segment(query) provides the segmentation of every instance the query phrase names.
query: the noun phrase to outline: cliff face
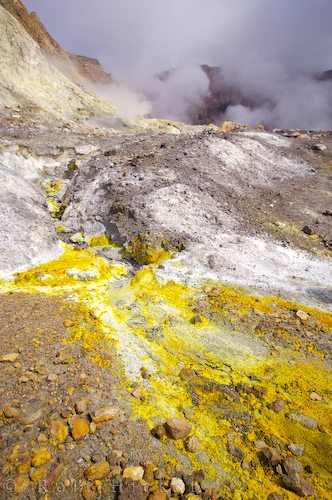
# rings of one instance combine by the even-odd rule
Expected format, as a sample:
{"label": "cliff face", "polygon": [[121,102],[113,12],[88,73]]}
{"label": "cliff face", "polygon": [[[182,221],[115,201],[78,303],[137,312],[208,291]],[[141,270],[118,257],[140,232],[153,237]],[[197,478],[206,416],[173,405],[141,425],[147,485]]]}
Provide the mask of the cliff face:
{"label": "cliff face", "polygon": [[49,55],[64,58],[68,57],[66,52],[62,48],[47,31],[46,29],[35,12],[29,13],[23,3],[19,0],[0,0],[0,5],[13,15],[37,43],[44,52]]}
{"label": "cliff face", "polygon": [[97,60],[82,56],[73,55],[65,51],[48,32],[38,16],[35,12],[29,12],[20,0],[0,0],[0,5],[16,18],[45,54],[53,59],[59,69],[77,83],[84,86],[84,79],[91,83],[108,84],[113,81],[111,76],[105,71]]}
{"label": "cliff face", "polygon": [[13,15],[0,5],[0,57],[1,61],[0,70],[0,106],[12,108],[19,106],[30,107],[43,112],[45,116],[54,117],[60,120],[81,119],[97,114],[103,113],[112,109],[110,105],[86,91],[72,80],[67,77],[52,64],[40,47]]}

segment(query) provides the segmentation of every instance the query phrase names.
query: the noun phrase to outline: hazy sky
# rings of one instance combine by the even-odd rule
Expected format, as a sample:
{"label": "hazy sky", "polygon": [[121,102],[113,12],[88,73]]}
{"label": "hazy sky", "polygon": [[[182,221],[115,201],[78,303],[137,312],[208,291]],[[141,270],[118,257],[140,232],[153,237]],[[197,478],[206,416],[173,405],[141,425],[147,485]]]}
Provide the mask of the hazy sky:
{"label": "hazy sky", "polygon": [[[332,0],[53,0],[25,0],[26,7],[37,12],[51,34],[69,51],[97,57],[117,77],[141,89],[148,85],[152,74],[171,68],[190,67],[187,79],[183,76],[171,87],[171,97],[177,97],[175,87],[191,86],[190,90],[194,99],[197,85],[200,93],[204,92],[203,76],[193,74],[193,66],[203,63],[222,66],[229,79],[236,81],[249,92],[263,93],[268,97],[282,98],[286,87],[292,92],[304,74],[310,74],[332,68]],[[305,102],[315,100],[320,117],[324,108],[332,114],[332,104],[329,95],[331,88],[325,85],[320,86],[321,99],[317,99],[317,88],[312,87],[306,82],[305,88],[298,91],[299,99],[294,111],[295,118]],[[285,113],[290,103],[284,103],[280,112]],[[309,126],[312,113],[309,109],[306,122]],[[322,125],[329,119],[321,117]]]}

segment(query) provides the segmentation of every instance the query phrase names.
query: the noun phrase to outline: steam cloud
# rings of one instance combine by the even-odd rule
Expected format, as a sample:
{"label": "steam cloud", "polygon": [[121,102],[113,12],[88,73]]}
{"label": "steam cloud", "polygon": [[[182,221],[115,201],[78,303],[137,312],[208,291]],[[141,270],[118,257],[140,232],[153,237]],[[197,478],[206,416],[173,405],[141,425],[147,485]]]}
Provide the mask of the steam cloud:
{"label": "steam cloud", "polygon": [[[208,0],[97,0],[93,3],[89,0],[58,0],[50,3],[43,0],[26,0],[28,9],[36,10],[50,32],[68,51],[97,57],[117,80],[145,95],[151,100],[153,115],[164,118],[188,120],[191,106],[200,104],[209,91],[209,80],[199,65],[204,64],[222,67],[225,82],[238,88],[241,93],[258,105],[252,106],[241,104],[230,106],[220,119],[230,119],[255,125],[263,121],[269,127],[317,129],[332,129],[332,81],[319,81],[315,76],[332,67],[332,1],[326,0]],[[175,69],[166,81],[155,76],[170,69]],[[148,110],[144,102],[138,112]],[[120,102],[127,101],[125,92]]]}

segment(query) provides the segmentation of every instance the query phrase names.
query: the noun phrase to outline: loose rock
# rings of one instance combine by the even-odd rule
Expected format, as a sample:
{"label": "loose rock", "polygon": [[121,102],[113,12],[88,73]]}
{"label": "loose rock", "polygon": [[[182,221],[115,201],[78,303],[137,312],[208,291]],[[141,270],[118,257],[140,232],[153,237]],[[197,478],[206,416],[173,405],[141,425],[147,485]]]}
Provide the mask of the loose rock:
{"label": "loose rock", "polygon": [[144,469],[141,467],[127,467],[123,472],[123,478],[126,479],[126,478],[131,479],[136,481],[139,480],[143,479],[144,473]]}
{"label": "loose rock", "polygon": [[201,443],[197,437],[195,436],[192,436],[188,437],[185,444],[187,451],[191,452],[192,453],[197,453],[203,450],[203,447]]}
{"label": "loose rock", "polygon": [[171,481],[171,488],[172,492],[178,495],[183,495],[185,492],[186,486],[185,488],[185,483],[179,478],[173,478]]}
{"label": "loose rock", "polygon": [[313,418],[299,413],[295,411],[291,411],[287,416],[291,421],[298,423],[307,428],[312,430],[316,428],[317,428],[318,424],[316,420]]}
{"label": "loose rock", "polygon": [[170,437],[175,440],[180,439],[187,437],[190,433],[192,429],[190,425],[183,419],[177,418],[173,418],[166,421],[165,426],[166,431],[169,436]]}
{"label": "loose rock", "polygon": [[297,473],[292,473],[294,474],[287,475],[282,478],[283,483],[286,488],[291,491],[302,497],[310,496],[314,495],[315,491],[314,486],[303,478]]}
{"label": "loose rock", "polygon": [[88,423],[83,419],[79,417],[74,417],[70,419],[69,423],[71,431],[71,434],[75,441],[80,441],[86,437],[89,433],[90,429]]}
{"label": "loose rock", "polygon": [[119,407],[113,406],[106,406],[108,407],[104,407],[96,409],[91,415],[92,421],[96,424],[102,423],[113,419],[119,415],[121,411]]}
{"label": "loose rock", "polygon": [[92,465],[87,468],[84,472],[85,477],[89,480],[91,481],[103,479],[105,477],[110,473],[110,466],[108,462],[106,461],[102,461],[100,462]]}

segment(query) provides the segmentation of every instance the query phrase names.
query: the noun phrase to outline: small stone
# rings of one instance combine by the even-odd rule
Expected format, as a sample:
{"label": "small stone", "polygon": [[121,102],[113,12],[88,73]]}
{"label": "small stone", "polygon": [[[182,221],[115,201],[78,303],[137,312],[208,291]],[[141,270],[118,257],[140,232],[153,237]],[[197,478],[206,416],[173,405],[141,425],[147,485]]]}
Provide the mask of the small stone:
{"label": "small stone", "polygon": [[5,417],[10,418],[15,418],[19,416],[20,414],[19,410],[8,403],[4,405],[3,410]]}
{"label": "small stone", "polygon": [[86,484],[82,487],[81,492],[82,496],[84,500],[96,500],[96,499],[98,495],[93,486]]}
{"label": "small stone", "polygon": [[75,408],[77,413],[82,414],[80,413],[85,413],[87,410],[89,399],[86,397],[84,397],[77,402],[76,401]]}
{"label": "small stone", "polygon": [[186,438],[190,433],[192,429],[190,425],[183,419],[177,418],[173,418],[166,421],[165,426],[166,431],[170,438],[174,439],[174,440]]}
{"label": "small stone", "polygon": [[302,444],[298,444],[292,443],[288,445],[288,447],[289,451],[294,455],[300,457],[303,455],[304,451],[304,445]]}
{"label": "small stone", "polygon": [[89,480],[91,481],[103,479],[105,477],[110,473],[110,466],[108,462],[106,461],[102,461],[100,462],[92,465],[87,468],[84,472],[85,477]]}
{"label": "small stone", "polygon": [[144,474],[144,470],[142,467],[138,466],[139,467],[127,467],[123,472],[123,479],[131,479],[135,481],[143,479]]}
{"label": "small stone", "polygon": [[64,443],[68,436],[68,429],[67,425],[59,421],[53,420],[52,420],[50,424],[50,435],[52,442],[53,440],[52,444],[60,444]]}
{"label": "small stone", "polygon": [[254,385],[251,390],[252,393],[259,399],[263,399],[266,392],[267,392],[265,388],[257,385]]}
{"label": "small stone", "polygon": [[69,328],[74,326],[75,324],[75,322],[70,319],[65,319],[63,323],[66,328]]}
{"label": "small stone", "polygon": [[310,236],[310,235],[314,234],[314,232],[310,227],[306,225],[306,227],[305,225],[302,229],[302,232]]}
{"label": "small stone", "polygon": [[29,471],[31,462],[29,461],[22,463],[16,466],[16,471],[18,474],[22,474],[27,472]]}
{"label": "small stone", "polygon": [[323,151],[327,150],[327,146],[325,144],[319,143],[317,144],[315,144],[310,148],[314,151]]}
{"label": "small stone", "polygon": [[293,492],[302,497],[313,496],[315,492],[314,486],[303,478],[297,473],[294,473],[289,475],[285,475],[282,479],[285,488]]}
{"label": "small stone", "polygon": [[314,418],[304,415],[300,414],[296,411],[292,411],[286,416],[292,421],[298,423],[307,428],[312,430],[316,428],[317,428],[318,424],[316,420]]}
{"label": "small stone", "polygon": [[173,478],[171,481],[171,488],[172,492],[178,495],[183,495],[185,492],[186,486],[185,488],[185,483],[179,478]]}
{"label": "small stone", "polygon": [[303,467],[301,463],[295,459],[291,458],[286,458],[288,459],[283,460],[282,465],[283,470],[285,474],[289,475],[293,473],[302,473],[303,471]]}
{"label": "small stone", "polygon": [[199,314],[196,314],[191,318],[190,323],[194,325],[202,323],[202,320]]}
{"label": "small stone", "polygon": [[122,481],[121,486],[122,484],[122,489],[120,494],[117,500],[146,500],[148,496],[149,490],[149,484],[148,484],[141,480],[141,481],[134,480],[127,478]]}
{"label": "small stone", "polygon": [[72,357],[67,353],[62,351],[62,352],[57,353],[55,360],[52,362],[57,365],[62,364],[71,364],[72,362]]}
{"label": "small stone", "polygon": [[268,497],[267,500],[284,500],[284,497],[281,495],[275,492],[271,493]]}
{"label": "small stone", "polygon": [[191,453],[197,453],[203,450],[203,447],[201,443],[197,437],[195,436],[192,436],[188,437],[185,444],[187,451],[189,451]]}
{"label": "small stone", "polygon": [[280,399],[278,399],[269,405],[269,408],[273,410],[274,412],[278,413],[283,410],[284,410],[287,405],[288,404],[284,401]]}
{"label": "small stone", "polygon": [[300,310],[297,310],[296,315],[299,318],[303,321],[307,321],[309,318],[310,317],[309,314],[304,311]]}
{"label": "small stone", "polygon": [[196,376],[196,374],[194,370],[187,368],[183,368],[180,372],[180,378],[184,381],[189,381],[195,378]]}
{"label": "small stone", "polygon": [[42,467],[35,469],[31,469],[29,476],[31,480],[35,482],[40,480],[44,478],[47,474],[47,469],[43,467]]}
{"label": "small stone", "polygon": [[308,464],[308,466],[307,464],[304,468],[305,472],[308,472],[306,473],[312,474],[314,470],[312,466]]}
{"label": "small stone", "polygon": [[322,399],[322,397],[318,394],[316,392],[312,392],[310,395],[310,399],[314,401],[321,401]]}
{"label": "small stone", "polygon": [[27,477],[24,476],[20,476],[14,480],[13,487],[14,493],[18,495],[22,493],[26,490],[29,485],[29,481]]}
{"label": "small stone", "polygon": [[34,452],[33,457],[31,461],[31,465],[34,467],[39,467],[48,463],[51,459],[51,453],[45,448],[39,448],[34,450]]}
{"label": "small stone", "polygon": [[52,373],[48,375],[47,380],[48,381],[52,382],[56,382],[58,379],[58,375],[54,373]]}
{"label": "small stone", "polygon": [[166,492],[161,490],[157,487],[150,494],[148,498],[150,500],[167,500],[167,496]]}
{"label": "small stone", "polygon": [[0,358],[0,362],[15,362],[19,356],[19,353],[10,353],[5,355]]}
{"label": "small stone", "polygon": [[71,434],[75,441],[79,441],[85,438],[89,433],[90,429],[88,423],[83,419],[79,417],[74,417],[70,419],[69,423],[71,431]]}
{"label": "small stone", "polygon": [[135,388],[134,388],[132,392],[131,393],[132,396],[139,400],[144,401],[145,399],[144,391],[143,387],[139,386]]}
{"label": "small stone", "polygon": [[84,236],[81,232],[73,234],[70,238],[71,242],[75,243],[79,243],[84,242]]}
{"label": "small stone", "polygon": [[158,439],[162,439],[165,435],[166,437],[166,430],[164,425],[156,425],[151,431],[152,435]]}
{"label": "small stone", "polygon": [[119,415],[121,411],[119,407],[113,406],[106,406],[108,407],[103,407],[95,410],[91,415],[92,421],[96,424],[97,424],[108,421],[113,419]]}
{"label": "small stone", "polygon": [[279,453],[277,449],[269,447],[264,447],[260,452],[261,460],[268,465],[274,467],[281,463],[281,458]]}
{"label": "small stone", "polygon": [[152,484],[154,483],[154,475],[155,467],[153,463],[151,462],[147,462],[144,467],[144,474],[143,478],[147,483]]}
{"label": "small stone", "polygon": [[43,416],[43,412],[42,408],[40,408],[34,411],[30,412],[28,407],[27,410],[23,417],[22,418],[22,423],[26,425],[32,424],[34,422],[38,420]]}
{"label": "small stone", "polygon": [[241,449],[233,445],[229,445],[228,450],[231,455],[239,461],[242,462],[244,458],[244,454]]}
{"label": "small stone", "polygon": [[150,378],[151,376],[151,375],[145,367],[143,367],[140,369],[141,375],[141,377],[146,380]]}
{"label": "small stone", "polygon": [[22,383],[28,383],[30,381],[29,377],[28,377],[24,375],[23,375],[19,378],[19,382]]}

